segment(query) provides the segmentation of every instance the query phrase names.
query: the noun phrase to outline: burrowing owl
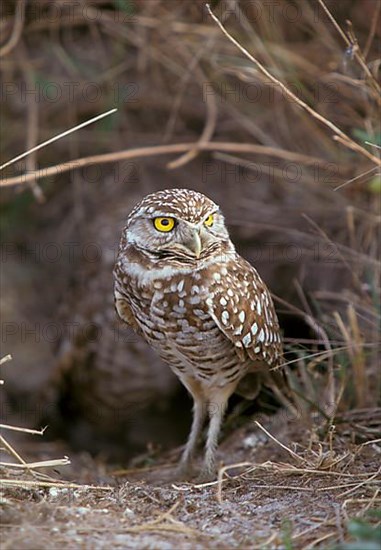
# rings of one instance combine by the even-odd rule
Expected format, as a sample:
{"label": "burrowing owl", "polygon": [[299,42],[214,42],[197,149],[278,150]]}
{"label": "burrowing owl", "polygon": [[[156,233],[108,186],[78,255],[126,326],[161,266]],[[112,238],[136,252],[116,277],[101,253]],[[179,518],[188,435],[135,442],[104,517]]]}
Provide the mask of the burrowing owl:
{"label": "burrowing owl", "polygon": [[116,309],[121,318],[135,329],[160,355],[169,365],[193,397],[194,407],[192,428],[180,463],[181,471],[189,469],[206,415],[210,416],[202,475],[209,478],[215,471],[215,453],[221,424],[228,400],[248,371],[265,371],[280,364],[282,349],[279,325],[269,291],[257,272],[248,262],[238,255],[226,229],[223,216],[217,204],[202,194],[188,189],[169,189],[150,194],[134,207],[128,218],[121,239],[114,272]]}

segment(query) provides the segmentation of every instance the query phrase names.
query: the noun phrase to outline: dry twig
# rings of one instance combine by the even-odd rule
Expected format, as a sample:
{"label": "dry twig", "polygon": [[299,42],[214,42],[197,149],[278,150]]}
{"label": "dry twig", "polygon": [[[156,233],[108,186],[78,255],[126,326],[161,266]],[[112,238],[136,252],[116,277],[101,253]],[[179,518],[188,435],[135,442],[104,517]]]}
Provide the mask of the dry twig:
{"label": "dry twig", "polygon": [[208,4],[205,4],[210,15],[230,41],[249,59],[255,64],[262,74],[263,74],[272,82],[279,86],[286,96],[293,100],[293,102],[301,107],[309,113],[314,118],[326,126],[334,132],[334,139],[335,139],[347,147],[361,154],[379,166],[381,166],[381,159],[380,159],[355,142],[339,128],[329,120],[320,114],[299,98],[282,82],[271,74],[262,64],[227,31],[222,23],[214,14]]}

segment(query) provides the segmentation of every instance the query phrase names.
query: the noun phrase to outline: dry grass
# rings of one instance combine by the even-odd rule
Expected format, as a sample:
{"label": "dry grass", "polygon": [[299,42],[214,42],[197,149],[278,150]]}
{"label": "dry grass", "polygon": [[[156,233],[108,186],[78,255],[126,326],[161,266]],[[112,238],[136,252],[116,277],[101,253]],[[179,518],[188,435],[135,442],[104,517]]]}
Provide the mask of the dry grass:
{"label": "dry grass", "polygon": [[[0,461],[0,470],[2,477],[0,477],[0,489],[38,489],[44,487],[60,489],[81,489],[86,490],[91,489],[110,490],[110,487],[100,487],[81,485],[66,482],[59,480],[39,471],[42,468],[50,469],[69,465],[70,461],[68,457],[57,459],[52,459],[35,462],[27,462],[9,441],[2,435],[0,435],[0,451],[13,458],[13,462],[5,461]],[[10,424],[0,424],[0,428],[4,430],[20,432],[27,434],[38,435],[43,436],[45,429],[38,430],[9,425]],[[11,360],[11,356],[7,355],[0,359],[0,366]],[[0,501],[2,496],[0,493]]]}

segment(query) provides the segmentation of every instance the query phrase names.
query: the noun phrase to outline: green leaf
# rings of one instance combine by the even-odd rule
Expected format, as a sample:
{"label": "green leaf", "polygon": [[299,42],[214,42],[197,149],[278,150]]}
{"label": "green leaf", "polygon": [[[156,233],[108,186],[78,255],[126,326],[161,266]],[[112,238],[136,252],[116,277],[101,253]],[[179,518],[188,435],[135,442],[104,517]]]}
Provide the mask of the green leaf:
{"label": "green leaf", "polygon": [[375,194],[381,194],[381,177],[380,175],[376,175],[368,182],[368,186],[369,190],[370,191]]}

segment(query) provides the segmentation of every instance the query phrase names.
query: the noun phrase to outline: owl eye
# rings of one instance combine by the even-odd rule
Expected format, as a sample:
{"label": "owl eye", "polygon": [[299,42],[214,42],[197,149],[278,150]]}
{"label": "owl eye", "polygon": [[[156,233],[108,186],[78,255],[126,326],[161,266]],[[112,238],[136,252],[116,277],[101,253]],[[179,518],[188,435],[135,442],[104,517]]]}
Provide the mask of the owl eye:
{"label": "owl eye", "polygon": [[170,217],[155,217],[153,221],[155,229],[161,232],[169,232],[174,228],[175,224],[175,219]]}
{"label": "owl eye", "polygon": [[211,227],[213,225],[214,221],[214,215],[213,214],[209,215],[204,221],[204,223],[207,227]]}

